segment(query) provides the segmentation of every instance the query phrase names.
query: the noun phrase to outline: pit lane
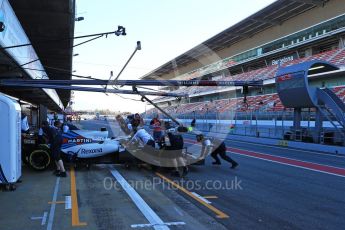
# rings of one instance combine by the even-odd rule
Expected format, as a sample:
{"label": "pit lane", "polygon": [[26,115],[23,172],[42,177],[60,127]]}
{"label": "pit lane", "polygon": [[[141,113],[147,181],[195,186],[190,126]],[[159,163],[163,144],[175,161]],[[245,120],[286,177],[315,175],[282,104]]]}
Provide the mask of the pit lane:
{"label": "pit lane", "polygon": [[[213,167],[208,158],[205,166],[190,166],[190,173],[183,179],[171,177],[169,171],[163,170],[156,173],[146,169],[126,169],[121,165],[93,165],[90,170],[82,168],[74,170],[70,166],[67,178],[58,179],[48,171],[40,173],[24,168],[22,180],[15,192],[2,192],[0,196],[1,210],[0,221],[1,229],[106,229],[161,228],[180,229],[278,229],[340,229],[345,224],[342,215],[345,200],[343,196],[344,178],[318,172],[237,154],[231,156],[241,164],[237,170],[231,170],[227,164]],[[263,152],[306,160],[345,168],[344,159],[339,157],[314,155],[296,150],[274,150],[261,146],[260,150],[249,144],[228,141],[228,145],[233,147]],[[137,204],[113,175],[114,169],[120,174],[164,224],[151,222]],[[82,121],[79,125],[84,129],[97,129],[107,126],[111,136],[119,135],[119,129],[115,123],[103,121]]]}

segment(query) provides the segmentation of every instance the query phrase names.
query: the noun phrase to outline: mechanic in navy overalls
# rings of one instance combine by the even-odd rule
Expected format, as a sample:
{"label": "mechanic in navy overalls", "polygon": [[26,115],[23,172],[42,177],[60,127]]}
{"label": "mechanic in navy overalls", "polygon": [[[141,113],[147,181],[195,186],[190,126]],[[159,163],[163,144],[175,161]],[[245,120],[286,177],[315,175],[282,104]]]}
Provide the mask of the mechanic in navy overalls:
{"label": "mechanic in navy overalls", "polygon": [[42,140],[43,138],[43,133],[48,139],[48,141],[50,145],[50,149],[51,155],[54,160],[56,164],[57,168],[54,172],[55,175],[61,177],[65,177],[67,176],[62,159],[61,158],[62,135],[61,123],[58,119],[54,122],[54,126],[49,126],[48,122],[44,121],[42,123],[42,132],[40,129],[39,133],[39,137],[40,135]]}
{"label": "mechanic in navy overalls", "polygon": [[61,177],[66,177],[67,175],[64,166],[61,156],[61,152],[62,140],[63,140],[62,135],[62,131],[61,127],[62,125],[60,121],[58,120],[57,119],[54,123],[54,125],[51,129],[53,133],[53,138],[51,142],[50,148],[51,150],[52,156],[55,161],[57,168],[55,172],[56,176]]}

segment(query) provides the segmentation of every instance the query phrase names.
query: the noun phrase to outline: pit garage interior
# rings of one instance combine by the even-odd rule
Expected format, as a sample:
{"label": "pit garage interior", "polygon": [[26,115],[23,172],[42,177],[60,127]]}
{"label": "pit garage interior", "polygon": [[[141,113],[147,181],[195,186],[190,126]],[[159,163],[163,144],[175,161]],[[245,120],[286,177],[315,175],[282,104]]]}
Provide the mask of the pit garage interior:
{"label": "pit garage interior", "polygon": [[[72,71],[73,42],[75,16],[75,0],[48,1],[32,0],[31,1],[21,0],[10,0],[8,1],[0,1],[1,7],[0,16],[4,24],[4,29],[0,34],[1,47],[0,58],[0,78],[43,79],[47,78],[57,80],[70,80]],[[33,89],[9,88],[1,87],[0,92],[13,97],[17,99],[20,103],[24,112],[28,115],[30,124],[34,127],[42,121],[46,119],[47,112],[54,111],[59,112],[67,106],[70,100],[71,94],[70,90]],[[33,45],[19,47],[7,48],[5,47],[15,46],[28,43]],[[9,9],[8,2],[15,13],[13,14]],[[18,18],[17,22],[14,15]]]}

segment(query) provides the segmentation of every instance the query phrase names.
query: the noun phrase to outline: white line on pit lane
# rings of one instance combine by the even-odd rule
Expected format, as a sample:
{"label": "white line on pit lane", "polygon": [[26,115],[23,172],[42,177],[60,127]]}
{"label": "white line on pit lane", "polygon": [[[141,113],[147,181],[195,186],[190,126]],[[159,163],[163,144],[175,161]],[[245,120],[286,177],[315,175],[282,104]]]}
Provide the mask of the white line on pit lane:
{"label": "white line on pit lane", "polygon": [[44,215],[43,215],[41,224],[42,226],[46,224],[47,216],[48,216],[48,212],[44,212]]}
{"label": "white line on pit lane", "polygon": [[41,224],[42,226],[46,224],[46,223],[48,212],[44,212],[43,215],[44,216],[36,217],[32,217],[29,219],[34,220],[41,220]]}
{"label": "white line on pit lane", "polygon": [[72,208],[71,201],[71,196],[65,196],[65,209],[68,210]]}
{"label": "white line on pit lane", "polygon": [[132,228],[141,227],[145,225],[145,227],[149,227],[148,226],[152,227],[156,230],[169,230],[169,226],[168,228],[167,225],[183,225],[186,223],[182,222],[176,222],[164,223],[162,220],[151,208],[134,189],[125,179],[116,169],[112,169],[114,170],[110,170],[111,173],[116,179],[122,187],[127,193],[134,203],[146,218],[149,222],[151,224],[135,224],[131,226]]}
{"label": "white line on pit lane", "polygon": [[194,192],[190,192],[193,194],[197,197],[205,202],[205,203],[209,204],[213,203],[200,195]]}
{"label": "white line on pit lane", "polygon": [[47,230],[51,230],[52,229],[54,217],[56,204],[57,198],[58,188],[59,190],[60,177],[57,177],[55,186],[53,196],[51,207],[50,209],[48,221]]}

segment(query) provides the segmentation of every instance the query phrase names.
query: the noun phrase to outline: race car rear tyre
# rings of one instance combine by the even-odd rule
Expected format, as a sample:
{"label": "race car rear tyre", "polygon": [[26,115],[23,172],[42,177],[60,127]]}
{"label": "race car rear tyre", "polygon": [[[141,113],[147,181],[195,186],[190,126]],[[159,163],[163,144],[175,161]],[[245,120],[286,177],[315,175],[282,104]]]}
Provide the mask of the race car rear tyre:
{"label": "race car rear tyre", "polygon": [[48,153],[50,150],[50,149],[48,145],[46,144],[39,144],[38,149],[47,151]]}
{"label": "race car rear tyre", "polygon": [[51,158],[48,152],[44,150],[36,150],[32,152],[31,153],[29,156],[29,165],[34,169],[40,171],[47,169],[51,162]]}

